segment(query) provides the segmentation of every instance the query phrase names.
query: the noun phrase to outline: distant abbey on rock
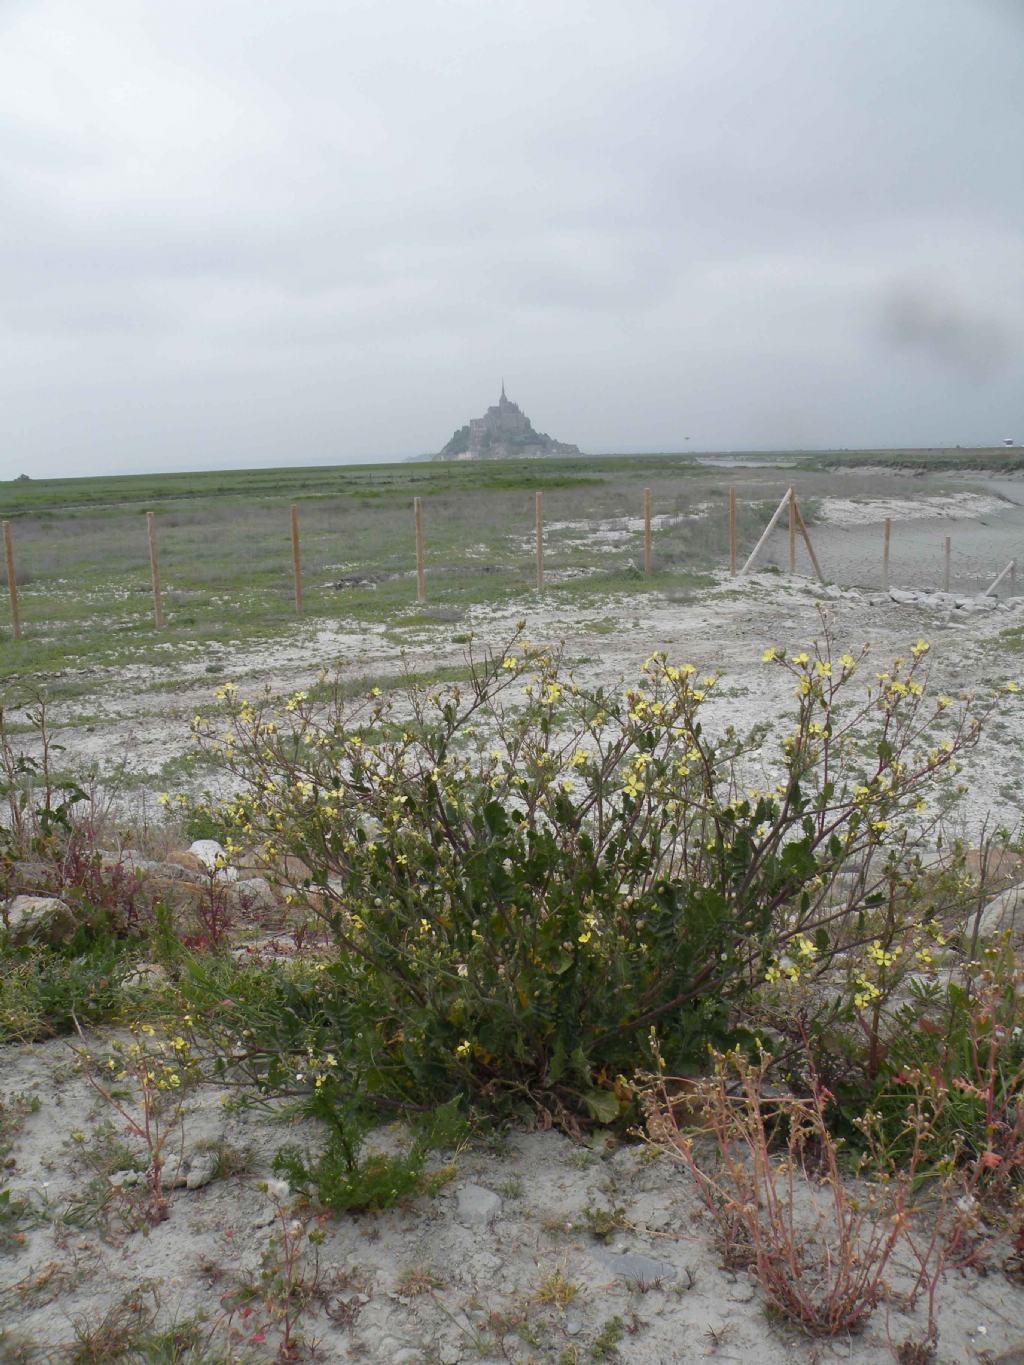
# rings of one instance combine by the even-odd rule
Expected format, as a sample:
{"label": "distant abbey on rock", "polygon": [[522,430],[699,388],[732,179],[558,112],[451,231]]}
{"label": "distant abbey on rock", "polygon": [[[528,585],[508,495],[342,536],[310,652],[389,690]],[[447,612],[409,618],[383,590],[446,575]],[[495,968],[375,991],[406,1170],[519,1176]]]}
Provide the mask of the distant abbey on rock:
{"label": "distant abbey on rock", "polygon": [[498,404],[489,407],[484,416],[474,419],[458,430],[434,459],[445,460],[533,458],[551,455],[579,455],[580,451],[576,445],[557,441],[544,433],[538,433],[518,405],[507,398],[503,381]]}

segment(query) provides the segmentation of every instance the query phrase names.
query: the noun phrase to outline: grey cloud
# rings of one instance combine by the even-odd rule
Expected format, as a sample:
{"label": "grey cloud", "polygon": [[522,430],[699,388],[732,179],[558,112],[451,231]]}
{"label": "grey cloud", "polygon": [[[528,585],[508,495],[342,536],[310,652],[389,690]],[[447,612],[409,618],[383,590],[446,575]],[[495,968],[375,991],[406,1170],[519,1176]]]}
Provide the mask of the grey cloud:
{"label": "grey cloud", "polygon": [[1019,15],[996,0],[871,0],[824,7],[819,0],[530,0],[297,0],[287,7],[148,0],[19,0],[0,9],[0,476],[30,463],[53,471],[372,457],[430,450],[490,398],[499,374],[541,426],[592,450],[744,445],[975,442],[1023,426],[1015,300],[1024,295],[1024,196],[1019,149],[1024,144]]}
{"label": "grey cloud", "polygon": [[973,378],[986,378],[1010,363],[1016,351],[1012,331],[1000,318],[965,303],[948,292],[940,280],[929,283],[905,283],[894,286],[885,298],[881,311],[881,331],[884,338],[898,348],[918,352],[943,366]]}

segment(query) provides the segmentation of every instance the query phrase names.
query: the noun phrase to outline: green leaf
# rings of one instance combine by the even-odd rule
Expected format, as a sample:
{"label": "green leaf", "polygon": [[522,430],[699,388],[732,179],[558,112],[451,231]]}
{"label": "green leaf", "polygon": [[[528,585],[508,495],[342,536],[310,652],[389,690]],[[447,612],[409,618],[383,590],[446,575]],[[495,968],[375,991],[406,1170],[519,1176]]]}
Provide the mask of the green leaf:
{"label": "green leaf", "polygon": [[612,1091],[600,1089],[592,1089],[583,1094],[584,1101],[593,1118],[603,1124],[610,1124],[616,1121],[620,1115],[620,1105],[618,1099]]}
{"label": "green leaf", "polygon": [[508,816],[503,806],[497,800],[491,800],[483,807],[483,816],[491,833],[497,835],[504,835],[508,830]]}

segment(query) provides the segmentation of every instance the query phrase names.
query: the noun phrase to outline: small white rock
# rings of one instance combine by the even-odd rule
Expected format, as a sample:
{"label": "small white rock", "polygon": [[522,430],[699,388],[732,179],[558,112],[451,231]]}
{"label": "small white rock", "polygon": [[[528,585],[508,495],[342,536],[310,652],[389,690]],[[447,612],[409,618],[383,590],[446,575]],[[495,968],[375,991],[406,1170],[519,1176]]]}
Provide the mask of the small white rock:
{"label": "small white rock", "polygon": [[235,881],[238,877],[238,870],[227,865],[227,856],[226,852],[218,841],[211,839],[201,839],[193,842],[188,851],[205,867],[210,871],[216,871],[219,878],[226,881]]}
{"label": "small white rock", "polygon": [[215,1175],[217,1164],[217,1158],[215,1152],[203,1152],[194,1156],[189,1164],[185,1185],[188,1190],[195,1190],[203,1187],[211,1182]]}

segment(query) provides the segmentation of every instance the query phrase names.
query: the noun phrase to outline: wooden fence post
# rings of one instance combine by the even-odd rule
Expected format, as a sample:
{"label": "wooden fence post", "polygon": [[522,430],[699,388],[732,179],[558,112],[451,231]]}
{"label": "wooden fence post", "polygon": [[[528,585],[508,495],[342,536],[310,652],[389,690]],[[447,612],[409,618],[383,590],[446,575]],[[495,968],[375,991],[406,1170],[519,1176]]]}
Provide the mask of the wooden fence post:
{"label": "wooden fence post", "polygon": [[298,506],[294,504],[290,508],[290,519],[295,608],[297,614],[301,615],[303,611],[300,546],[298,516]]}
{"label": "wooden fence post", "polygon": [[944,542],[944,562],[943,585],[943,591],[949,594],[951,581],[951,537],[947,536]]}
{"label": "wooden fence post", "polygon": [[543,590],[544,577],[543,566],[543,495],[538,491],[535,495],[535,545],[536,567],[536,588],[538,592]]}
{"label": "wooden fence post", "polygon": [[745,563],[741,572],[745,574],[749,570],[780,519],[789,502],[791,490],[787,490],[756,545]]}
{"label": "wooden fence post", "polygon": [[157,545],[155,529],[154,515],[152,511],[147,511],[146,516],[148,546],[151,571],[154,619],[155,628],[160,629],[163,625],[162,600]]}
{"label": "wooden fence post", "polygon": [[21,638],[20,618],[19,609],[11,530],[9,521],[3,521],[3,532],[6,566],[10,603],[10,609],[13,639],[17,640]]}
{"label": "wooden fence post", "polygon": [[813,566],[820,581],[825,584],[825,580],[805,523],[799,508],[799,504],[794,500],[794,508],[798,526],[800,530]]}
{"label": "wooden fence post", "polygon": [[730,486],[729,492],[728,515],[729,550],[730,573],[735,576],[737,570],[737,522],[736,493],[735,486]]}
{"label": "wooden fence post", "polygon": [[797,528],[796,517],[796,501],[794,489],[791,487],[789,491],[788,530],[788,571],[791,576],[795,575],[796,565],[796,532]]}
{"label": "wooden fence post", "polygon": [[422,528],[421,498],[415,496],[414,504],[415,549],[416,557],[417,592],[417,602],[422,603],[426,602],[425,587],[425,575]]}
{"label": "wooden fence post", "polygon": [[651,526],[651,488],[645,488],[643,495],[644,541],[644,575],[650,575],[652,564]]}
{"label": "wooden fence post", "polygon": [[1015,571],[1015,560],[1011,560],[997,576],[981,596],[987,596],[993,594],[1006,576]]}
{"label": "wooden fence post", "polygon": [[883,555],[882,586],[883,590],[888,591],[890,585],[889,578],[890,547],[891,531],[891,519],[886,517],[884,521],[883,538]]}

